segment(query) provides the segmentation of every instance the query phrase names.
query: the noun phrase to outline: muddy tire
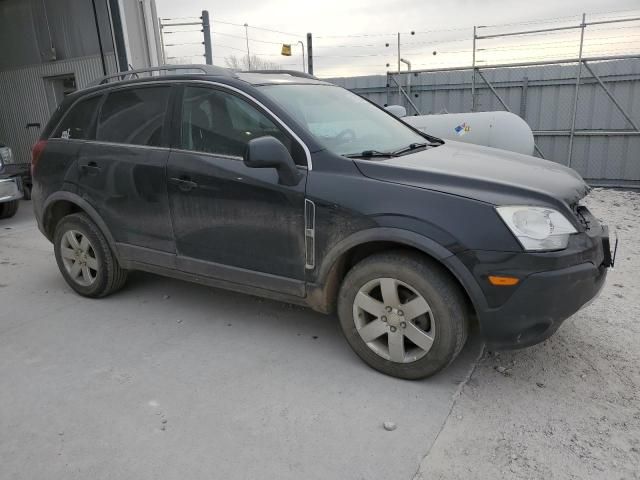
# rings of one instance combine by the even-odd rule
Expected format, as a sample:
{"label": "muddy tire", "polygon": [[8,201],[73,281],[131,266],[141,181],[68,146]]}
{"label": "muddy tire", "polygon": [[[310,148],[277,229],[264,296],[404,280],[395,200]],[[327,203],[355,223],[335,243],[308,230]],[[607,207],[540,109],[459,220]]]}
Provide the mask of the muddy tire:
{"label": "muddy tire", "polygon": [[461,351],[468,334],[469,314],[465,298],[458,284],[440,265],[421,255],[399,251],[373,255],[356,264],[347,274],[341,286],[338,301],[338,313],[343,332],[348,342],[358,356],[374,369],[392,376],[407,379],[418,379],[430,376],[449,365]]}
{"label": "muddy tire", "polygon": [[79,294],[88,297],[104,297],[122,288],[127,278],[127,271],[121,268],[106,239],[99,229],[88,216],[83,213],[76,213],[65,217],[57,224],[54,235],[54,248],[56,260],[60,270],[67,283]]}

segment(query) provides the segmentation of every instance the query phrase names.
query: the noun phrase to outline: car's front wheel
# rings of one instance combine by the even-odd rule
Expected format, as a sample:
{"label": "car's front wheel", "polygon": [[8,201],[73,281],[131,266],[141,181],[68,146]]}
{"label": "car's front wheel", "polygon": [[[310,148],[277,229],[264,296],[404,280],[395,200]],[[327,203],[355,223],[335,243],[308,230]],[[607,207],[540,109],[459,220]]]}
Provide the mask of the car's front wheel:
{"label": "car's front wheel", "polygon": [[338,304],[338,312],[342,328],[347,340],[356,353],[372,368],[393,376],[408,379],[418,379],[432,375],[451,363],[463,347],[468,333],[468,315],[464,297],[455,281],[435,263],[419,255],[399,251],[373,255],[356,264],[347,274],[340,289]]}
{"label": "car's front wheel", "polygon": [[56,260],[60,270],[67,283],[79,294],[89,297],[103,297],[120,289],[125,283],[127,276],[127,271],[121,268],[106,239],[102,233],[94,223],[86,214],[76,213],[63,218],[56,227],[54,235],[54,248]]}

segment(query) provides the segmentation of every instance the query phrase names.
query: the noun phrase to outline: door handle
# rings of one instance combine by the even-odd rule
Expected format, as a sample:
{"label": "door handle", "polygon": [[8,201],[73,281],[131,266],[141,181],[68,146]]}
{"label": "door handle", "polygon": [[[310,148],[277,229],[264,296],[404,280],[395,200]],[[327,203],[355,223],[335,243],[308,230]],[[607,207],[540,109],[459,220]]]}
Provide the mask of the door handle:
{"label": "door handle", "polygon": [[88,175],[96,175],[100,172],[101,168],[99,167],[95,161],[89,161],[89,162],[85,164],[81,164],[80,167],[81,171],[82,171]]}
{"label": "door handle", "polygon": [[171,183],[177,185],[180,190],[184,192],[187,192],[197,188],[198,184],[185,177],[180,178],[170,178]]}

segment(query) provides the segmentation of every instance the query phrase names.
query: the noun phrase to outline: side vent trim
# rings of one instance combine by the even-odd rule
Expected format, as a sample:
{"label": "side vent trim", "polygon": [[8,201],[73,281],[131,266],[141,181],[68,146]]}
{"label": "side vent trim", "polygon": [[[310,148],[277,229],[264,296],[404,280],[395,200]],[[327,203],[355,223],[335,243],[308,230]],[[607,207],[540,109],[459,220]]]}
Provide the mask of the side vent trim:
{"label": "side vent trim", "polygon": [[305,263],[305,268],[310,270],[315,268],[315,210],[316,208],[314,202],[308,199],[305,199],[305,254],[306,258]]}

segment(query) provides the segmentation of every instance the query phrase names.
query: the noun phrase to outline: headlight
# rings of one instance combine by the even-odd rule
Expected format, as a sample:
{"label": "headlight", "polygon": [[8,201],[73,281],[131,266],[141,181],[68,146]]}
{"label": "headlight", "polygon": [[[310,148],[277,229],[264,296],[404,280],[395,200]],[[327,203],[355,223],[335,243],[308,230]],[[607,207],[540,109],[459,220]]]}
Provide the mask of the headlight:
{"label": "headlight", "polygon": [[541,207],[525,206],[505,206],[496,208],[497,212],[525,250],[533,251],[544,250],[556,250],[566,248],[570,234],[577,233],[577,231],[564,215],[553,209]]}

